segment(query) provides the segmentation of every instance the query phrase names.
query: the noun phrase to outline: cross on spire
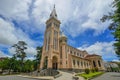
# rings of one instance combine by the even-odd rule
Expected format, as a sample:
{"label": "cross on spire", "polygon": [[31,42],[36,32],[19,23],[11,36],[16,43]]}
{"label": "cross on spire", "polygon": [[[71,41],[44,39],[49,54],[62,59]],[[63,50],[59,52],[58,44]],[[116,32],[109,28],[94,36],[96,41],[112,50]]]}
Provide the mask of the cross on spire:
{"label": "cross on spire", "polygon": [[54,3],[54,7],[55,9],[55,5]]}
{"label": "cross on spire", "polygon": [[50,18],[56,18],[57,20],[57,14],[55,9],[55,5],[54,3],[54,7],[50,15]]}

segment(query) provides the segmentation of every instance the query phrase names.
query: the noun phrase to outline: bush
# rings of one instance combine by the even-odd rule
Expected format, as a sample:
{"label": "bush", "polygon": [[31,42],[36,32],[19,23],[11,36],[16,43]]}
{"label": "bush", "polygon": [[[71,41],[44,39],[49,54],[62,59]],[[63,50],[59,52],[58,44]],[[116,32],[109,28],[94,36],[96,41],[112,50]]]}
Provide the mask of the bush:
{"label": "bush", "polygon": [[91,72],[93,72],[94,74],[95,71],[94,67],[93,69],[92,67]]}
{"label": "bush", "polygon": [[96,66],[95,71],[98,72],[98,68]]}
{"label": "bush", "polygon": [[85,69],[85,73],[88,74],[90,73],[90,71],[87,67],[87,69]]}

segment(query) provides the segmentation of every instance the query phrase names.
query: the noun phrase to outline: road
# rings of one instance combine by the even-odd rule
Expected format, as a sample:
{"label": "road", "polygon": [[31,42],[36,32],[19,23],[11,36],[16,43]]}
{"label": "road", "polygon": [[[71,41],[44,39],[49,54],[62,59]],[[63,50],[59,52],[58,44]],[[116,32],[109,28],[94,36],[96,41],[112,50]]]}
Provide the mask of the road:
{"label": "road", "polygon": [[[38,79],[36,78],[37,79],[32,79],[27,77],[27,78],[21,76],[13,75],[9,75],[7,76],[0,76],[0,80],[40,80],[42,79]],[[62,75],[62,76],[59,77],[54,79],[55,80],[74,80],[72,78],[73,74],[66,72],[61,71]],[[79,80],[84,80],[81,76]],[[46,80],[46,79],[45,78],[45,80]]]}
{"label": "road", "polygon": [[[106,73],[100,76],[93,79],[91,80],[120,80],[120,73],[113,72],[110,72]],[[7,76],[0,76],[0,80],[40,80],[38,79],[25,78],[23,77],[14,75],[11,75]],[[72,74],[64,72],[63,73],[62,71],[63,75],[55,79],[56,80],[72,80]],[[82,78],[79,80],[84,80]]]}
{"label": "road", "polygon": [[100,76],[93,79],[91,80],[120,80],[120,73],[114,72],[108,72]]}
{"label": "road", "polygon": [[0,80],[38,80],[36,79],[24,78],[20,76],[11,75],[9,76],[0,76]]}

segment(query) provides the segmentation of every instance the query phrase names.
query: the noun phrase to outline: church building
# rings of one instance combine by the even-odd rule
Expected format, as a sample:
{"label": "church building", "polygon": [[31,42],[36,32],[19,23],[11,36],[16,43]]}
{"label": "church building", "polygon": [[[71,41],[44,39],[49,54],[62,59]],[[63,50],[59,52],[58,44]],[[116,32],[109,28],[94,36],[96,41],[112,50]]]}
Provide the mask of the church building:
{"label": "church building", "polygon": [[83,51],[73,47],[68,44],[67,43],[68,38],[67,37],[63,32],[61,34],[60,29],[60,25],[61,23],[57,16],[56,10],[55,9],[55,5],[51,13],[49,18],[46,22],[46,28],[44,36],[44,40],[42,52],[42,55],[40,63],[40,69],[51,69],[68,70],[73,70],[82,71],[86,69],[86,68],[93,69],[91,68],[96,68],[96,67],[100,70],[104,70],[104,67],[102,57],[99,55],[94,54],[90,54],[86,51],[85,50]]}

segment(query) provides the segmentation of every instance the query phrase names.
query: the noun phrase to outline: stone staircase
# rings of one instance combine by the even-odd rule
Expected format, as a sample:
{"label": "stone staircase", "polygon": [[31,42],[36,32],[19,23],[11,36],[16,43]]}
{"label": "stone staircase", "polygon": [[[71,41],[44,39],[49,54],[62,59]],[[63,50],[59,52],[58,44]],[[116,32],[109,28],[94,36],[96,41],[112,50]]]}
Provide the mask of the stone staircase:
{"label": "stone staircase", "polygon": [[[29,73],[25,74],[26,75],[36,78],[39,78],[41,80],[85,80],[81,77],[78,78],[80,79],[74,79],[73,76],[75,75],[73,71],[69,71],[57,70],[47,69],[42,70],[38,71],[40,72],[36,71]],[[50,78],[53,77],[53,79]],[[24,74],[23,74],[23,75],[24,75]]]}
{"label": "stone staircase", "polygon": [[39,73],[40,76],[54,76],[60,73],[59,72],[58,70],[48,69],[43,69],[45,70],[41,70]]}
{"label": "stone staircase", "polygon": [[56,77],[59,73],[59,71],[58,70],[48,69],[42,69],[44,70],[29,72],[31,73],[23,73],[22,75],[35,76],[39,77],[40,76],[52,76]]}

